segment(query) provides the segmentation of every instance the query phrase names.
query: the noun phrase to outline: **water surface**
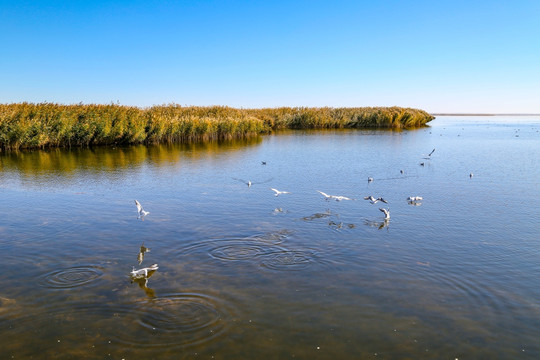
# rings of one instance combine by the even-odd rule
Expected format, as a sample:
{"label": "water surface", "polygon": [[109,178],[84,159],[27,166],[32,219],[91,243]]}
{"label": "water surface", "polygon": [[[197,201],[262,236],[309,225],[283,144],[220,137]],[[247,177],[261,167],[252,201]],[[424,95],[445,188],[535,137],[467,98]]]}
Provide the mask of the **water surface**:
{"label": "water surface", "polygon": [[[240,358],[466,358],[535,359],[540,357],[540,221],[540,117],[439,117],[429,127],[410,131],[290,131],[249,140],[218,143],[15,152],[0,154],[0,246],[2,279],[0,291],[0,358],[176,359],[197,358],[235,359]],[[145,281],[131,281],[129,271],[156,263],[160,269]],[[357,200],[326,201],[317,191],[344,196]],[[134,200],[139,200],[150,214],[138,220]],[[362,197],[370,195],[387,199],[389,204],[371,204]],[[137,258],[142,244],[149,249],[140,266]],[[391,219],[385,222],[381,207],[390,208]],[[270,187],[291,192],[276,197]],[[424,199],[411,205],[408,196],[420,196]]]}

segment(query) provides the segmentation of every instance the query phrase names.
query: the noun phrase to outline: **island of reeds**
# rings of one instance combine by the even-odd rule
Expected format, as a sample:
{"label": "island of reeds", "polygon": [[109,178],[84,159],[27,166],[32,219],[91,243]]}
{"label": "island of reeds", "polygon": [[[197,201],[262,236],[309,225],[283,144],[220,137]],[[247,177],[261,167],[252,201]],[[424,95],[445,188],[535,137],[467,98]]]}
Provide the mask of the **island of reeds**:
{"label": "island of reeds", "polygon": [[258,109],[240,109],[223,106],[200,107],[196,106],[164,105],[143,108],[113,104],[105,105],[91,104],[64,105],[52,103],[15,103],[11,104],[0,104],[0,149],[9,150],[28,148],[62,147],[125,144],[180,142],[241,138],[282,129],[379,128],[402,129],[420,127],[435,118],[423,110],[397,107],[319,108],[297,107],[266,108]]}

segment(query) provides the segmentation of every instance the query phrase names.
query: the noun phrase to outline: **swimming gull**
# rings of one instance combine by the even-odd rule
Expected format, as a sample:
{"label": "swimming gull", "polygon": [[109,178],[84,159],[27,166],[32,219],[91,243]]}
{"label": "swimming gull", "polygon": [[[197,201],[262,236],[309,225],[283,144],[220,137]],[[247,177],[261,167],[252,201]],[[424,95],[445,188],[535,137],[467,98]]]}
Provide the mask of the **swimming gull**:
{"label": "swimming gull", "polygon": [[136,279],[139,278],[146,278],[152,275],[158,268],[158,264],[154,264],[149,267],[143,268],[137,270],[133,269],[130,274],[132,278]]}
{"label": "swimming gull", "polygon": [[270,178],[264,181],[260,182],[253,182],[250,180],[246,181],[242,179],[238,178],[232,178],[235,180],[241,182],[245,184],[249,187],[256,184],[261,184],[269,182],[272,180],[274,179],[272,178]]}

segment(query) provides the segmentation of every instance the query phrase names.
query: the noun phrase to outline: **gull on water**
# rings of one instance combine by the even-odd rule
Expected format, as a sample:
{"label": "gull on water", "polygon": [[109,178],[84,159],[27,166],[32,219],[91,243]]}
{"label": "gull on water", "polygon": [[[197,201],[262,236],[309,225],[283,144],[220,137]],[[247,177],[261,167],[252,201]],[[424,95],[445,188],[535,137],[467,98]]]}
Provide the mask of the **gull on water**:
{"label": "gull on water", "polygon": [[149,212],[145,211],[141,205],[136,199],[135,202],[135,203],[137,207],[138,217],[138,218],[142,218],[149,214]]}
{"label": "gull on water", "polygon": [[471,179],[473,177],[473,173],[470,173],[469,177],[470,176]]}
{"label": "gull on water", "polygon": [[385,220],[390,219],[390,214],[389,209],[383,208],[379,208],[380,211],[384,213],[385,217]]}
{"label": "gull on water", "polygon": [[353,200],[353,199],[343,196],[341,196],[329,195],[325,193],[318,190],[317,191],[325,197],[325,200],[328,200],[333,199],[337,201],[348,200]]}
{"label": "gull on water", "polygon": [[372,177],[368,177],[368,183],[372,182],[374,179]]}
{"label": "gull on water", "polygon": [[272,180],[273,178],[268,179],[262,182],[253,182],[250,180],[246,181],[242,179],[236,178],[232,178],[235,180],[241,182],[245,184],[249,187],[256,184],[261,184],[266,183]]}
{"label": "gull on water", "polygon": [[269,188],[276,193],[275,194],[276,197],[280,195],[281,194],[290,194],[290,192],[284,191],[280,191],[276,189],[273,188]]}
{"label": "gull on water", "polygon": [[149,267],[143,268],[136,270],[133,266],[133,269],[130,274],[132,278],[136,279],[139,278],[147,278],[151,276],[157,269],[158,271],[158,264],[154,264]]}
{"label": "gull on water", "polygon": [[371,196],[372,195],[364,197],[365,200],[369,200],[371,204],[375,204],[380,201],[386,203],[388,203],[385,199],[381,197],[377,198],[373,198],[375,197]]}

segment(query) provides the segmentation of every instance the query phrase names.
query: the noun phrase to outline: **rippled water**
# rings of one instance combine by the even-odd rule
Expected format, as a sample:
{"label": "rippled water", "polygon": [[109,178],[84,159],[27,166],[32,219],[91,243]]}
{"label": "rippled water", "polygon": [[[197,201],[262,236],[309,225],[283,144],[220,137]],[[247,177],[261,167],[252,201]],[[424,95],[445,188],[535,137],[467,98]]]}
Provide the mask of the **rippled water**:
{"label": "rippled water", "polygon": [[[0,154],[0,270],[0,358],[170,359],[195,358],[237,359],[242,358],[435,358],[540,359],[540,131],[540,117],[439,117],[429,127],[411,131],[291,131],[244,141],[190,145],[34,151]],[[147,279],[131,280],[131,269],[159,264],[159,269]],[[354,200],[328,201],[316,191],[349,197]],[[138,220],[134,199],[138,200],[150,214]],[[388,203],[371,204],[362,197],[370,195],[386,199]],[[386,221],[379,207],[390,209],[390,219]],[[271,188],[291,192],[276,197]],[[421,201],[407,202],[408,196],[422,196]],[[142,245],[151,250],[139,256]]]}

